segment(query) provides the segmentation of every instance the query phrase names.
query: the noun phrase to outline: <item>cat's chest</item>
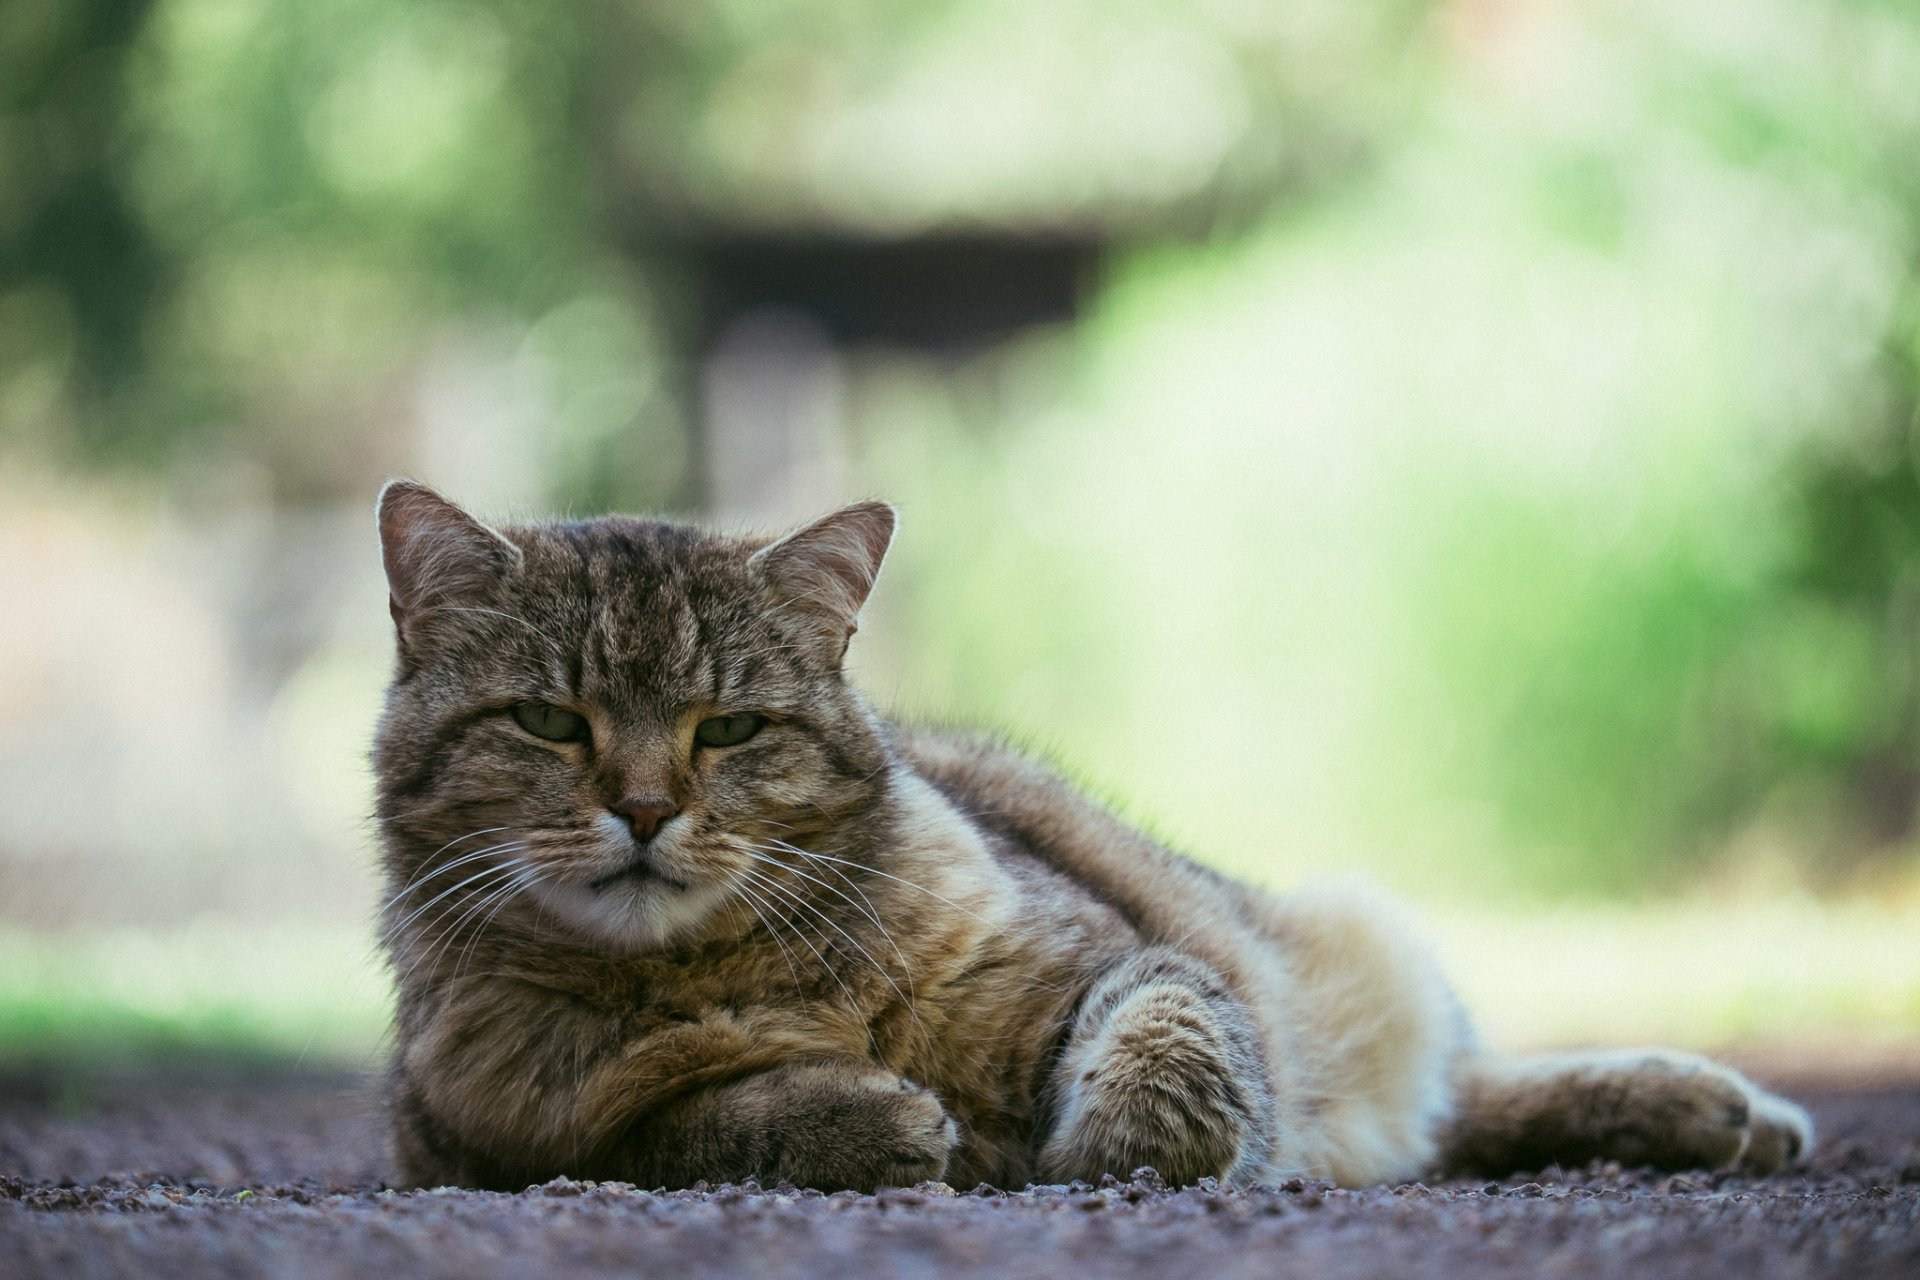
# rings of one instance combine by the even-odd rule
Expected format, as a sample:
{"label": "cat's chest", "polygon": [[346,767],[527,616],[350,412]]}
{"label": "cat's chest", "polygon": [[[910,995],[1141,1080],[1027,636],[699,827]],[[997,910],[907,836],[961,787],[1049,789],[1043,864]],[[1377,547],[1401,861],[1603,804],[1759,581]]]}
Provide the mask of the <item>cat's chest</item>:
{"label": "cat's chest", "polygon": [[677,1039],[704,1026],[743,1029],[776,1024],[787,1034],[810,1027],[816,1050],[868,1054],[874,1046],[869,1024],[886,1021],[884,1002],[862,997],[869,985],[856,976],[796,970],[781,958],[749,943],[721,950],[636,958],[609,957],[591,966],[570,966],[565,974],[544,973],[538,981],[575,1009],[587,1011],[601,1023],[605,1034],[637,1046],[662,1035]]}

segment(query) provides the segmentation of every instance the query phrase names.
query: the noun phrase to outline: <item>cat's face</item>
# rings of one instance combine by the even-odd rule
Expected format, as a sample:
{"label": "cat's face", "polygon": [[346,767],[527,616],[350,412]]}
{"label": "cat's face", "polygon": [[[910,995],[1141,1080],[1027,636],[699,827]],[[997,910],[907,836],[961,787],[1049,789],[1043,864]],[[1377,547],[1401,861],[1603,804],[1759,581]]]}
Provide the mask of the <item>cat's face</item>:
{"label": "cat's face", "polygon": [[556,929],[597,946],[636,951],[687,936],[718,912],[778,904],[788,850],[872,804],[886,762],[871,718],[840,676],[841,656],[893,530],[892,510],[877,503],[851,507],[773,543],[711,536],[678,525],[616,517],[491,531],[420,486],[393,484],[381,499],[382,538],[401,655],[375,751],[380,813],[396,900],[388,909],[390,925],[435,921],[458,930],[497,910],[528,927]]}

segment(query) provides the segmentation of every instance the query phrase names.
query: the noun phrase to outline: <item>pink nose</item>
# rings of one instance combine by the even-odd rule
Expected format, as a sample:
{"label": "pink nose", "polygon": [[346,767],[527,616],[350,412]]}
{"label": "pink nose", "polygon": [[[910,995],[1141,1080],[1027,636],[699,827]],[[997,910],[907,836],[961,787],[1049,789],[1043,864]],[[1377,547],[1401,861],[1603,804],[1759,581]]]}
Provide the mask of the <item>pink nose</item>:
{"label": "pink nose", "polygon": [[621,799],[610,806],[613,811],[627,820],[635,836],[642,841],[651,840],[663,823],[680,812],[680,807],[668,798],[656,796],[629,796]]}

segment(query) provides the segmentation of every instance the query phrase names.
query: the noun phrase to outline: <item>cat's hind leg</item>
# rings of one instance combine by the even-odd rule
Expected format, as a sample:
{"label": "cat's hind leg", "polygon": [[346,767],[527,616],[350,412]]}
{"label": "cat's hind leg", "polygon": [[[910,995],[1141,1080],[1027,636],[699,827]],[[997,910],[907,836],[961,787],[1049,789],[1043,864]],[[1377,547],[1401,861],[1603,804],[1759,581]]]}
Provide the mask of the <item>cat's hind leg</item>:
{"label": "cat's hind leg", "polygon": [[1123,1177],[1141,1166],[1152,1166],[1171,1184],[1191,1183],[1204,1176],[1245,1176],[1263,1166],[1271,1139],[1273,1105],[1253,1023],[1247,1010],[1209,966],[1169,947],[1137,952],[1098,979],[1081,1006],[1052,1079],[1053,1123],[1040,1155],[1041,1176],[1050,1181],[1093,1180],[1108,1172]]}
{"label": "cat's hind leg", "polygon": [[1519,1057],[1473,1056],[1463,1062],[1457,1074],[1455,1114],[1442,1143],[1442,1164],[1449,1170],[1498,1173],[1584,1163],[1597,1157],[1665,1169],[1738,1167],[1745,1172],[1767,1175],[1808,1151],[1814,1138],[1810,1117],[1794,1103],[1762,1090],[1737,1072],[1695,1055],[1663,1050],[1633,1050]]}

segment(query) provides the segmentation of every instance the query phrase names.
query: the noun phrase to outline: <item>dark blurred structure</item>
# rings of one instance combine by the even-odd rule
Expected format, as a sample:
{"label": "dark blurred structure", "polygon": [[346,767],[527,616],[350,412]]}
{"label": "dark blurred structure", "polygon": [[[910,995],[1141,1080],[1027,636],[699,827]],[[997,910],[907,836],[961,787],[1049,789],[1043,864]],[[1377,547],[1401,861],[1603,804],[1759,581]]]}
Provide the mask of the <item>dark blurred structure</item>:
{"label": "dark blurred structure", "polygon": [[761,310],[791,310],[812,318],[839,345],[880,343],[919,348],[957,359],[977,354],[1031,326],[1065,324],[1075,319],[1095,284],[1104,245],[1099,239],[978,234],[877,240],[843,237],[721,238],[688,246],[679,257],[697,283],[707,349],[742,316]]}
{"label": "dark blurred structure", "polygon": [[956,365],[1034,328],[1072,323],[1095,285],[1104,245],[1097,239],[979,234],[887,239],[841,236],[723,236],[650,255],[670,263],[691,285],[699,320],[692,358],[702,370],[703,394],[697,421],[703,461],[702,505],[714,513],[797,519],[835,500],[832,480],[806,484],[810,461],[830,457],[839,422],[832,398],[840,352],[873,344],[924,352]]}

